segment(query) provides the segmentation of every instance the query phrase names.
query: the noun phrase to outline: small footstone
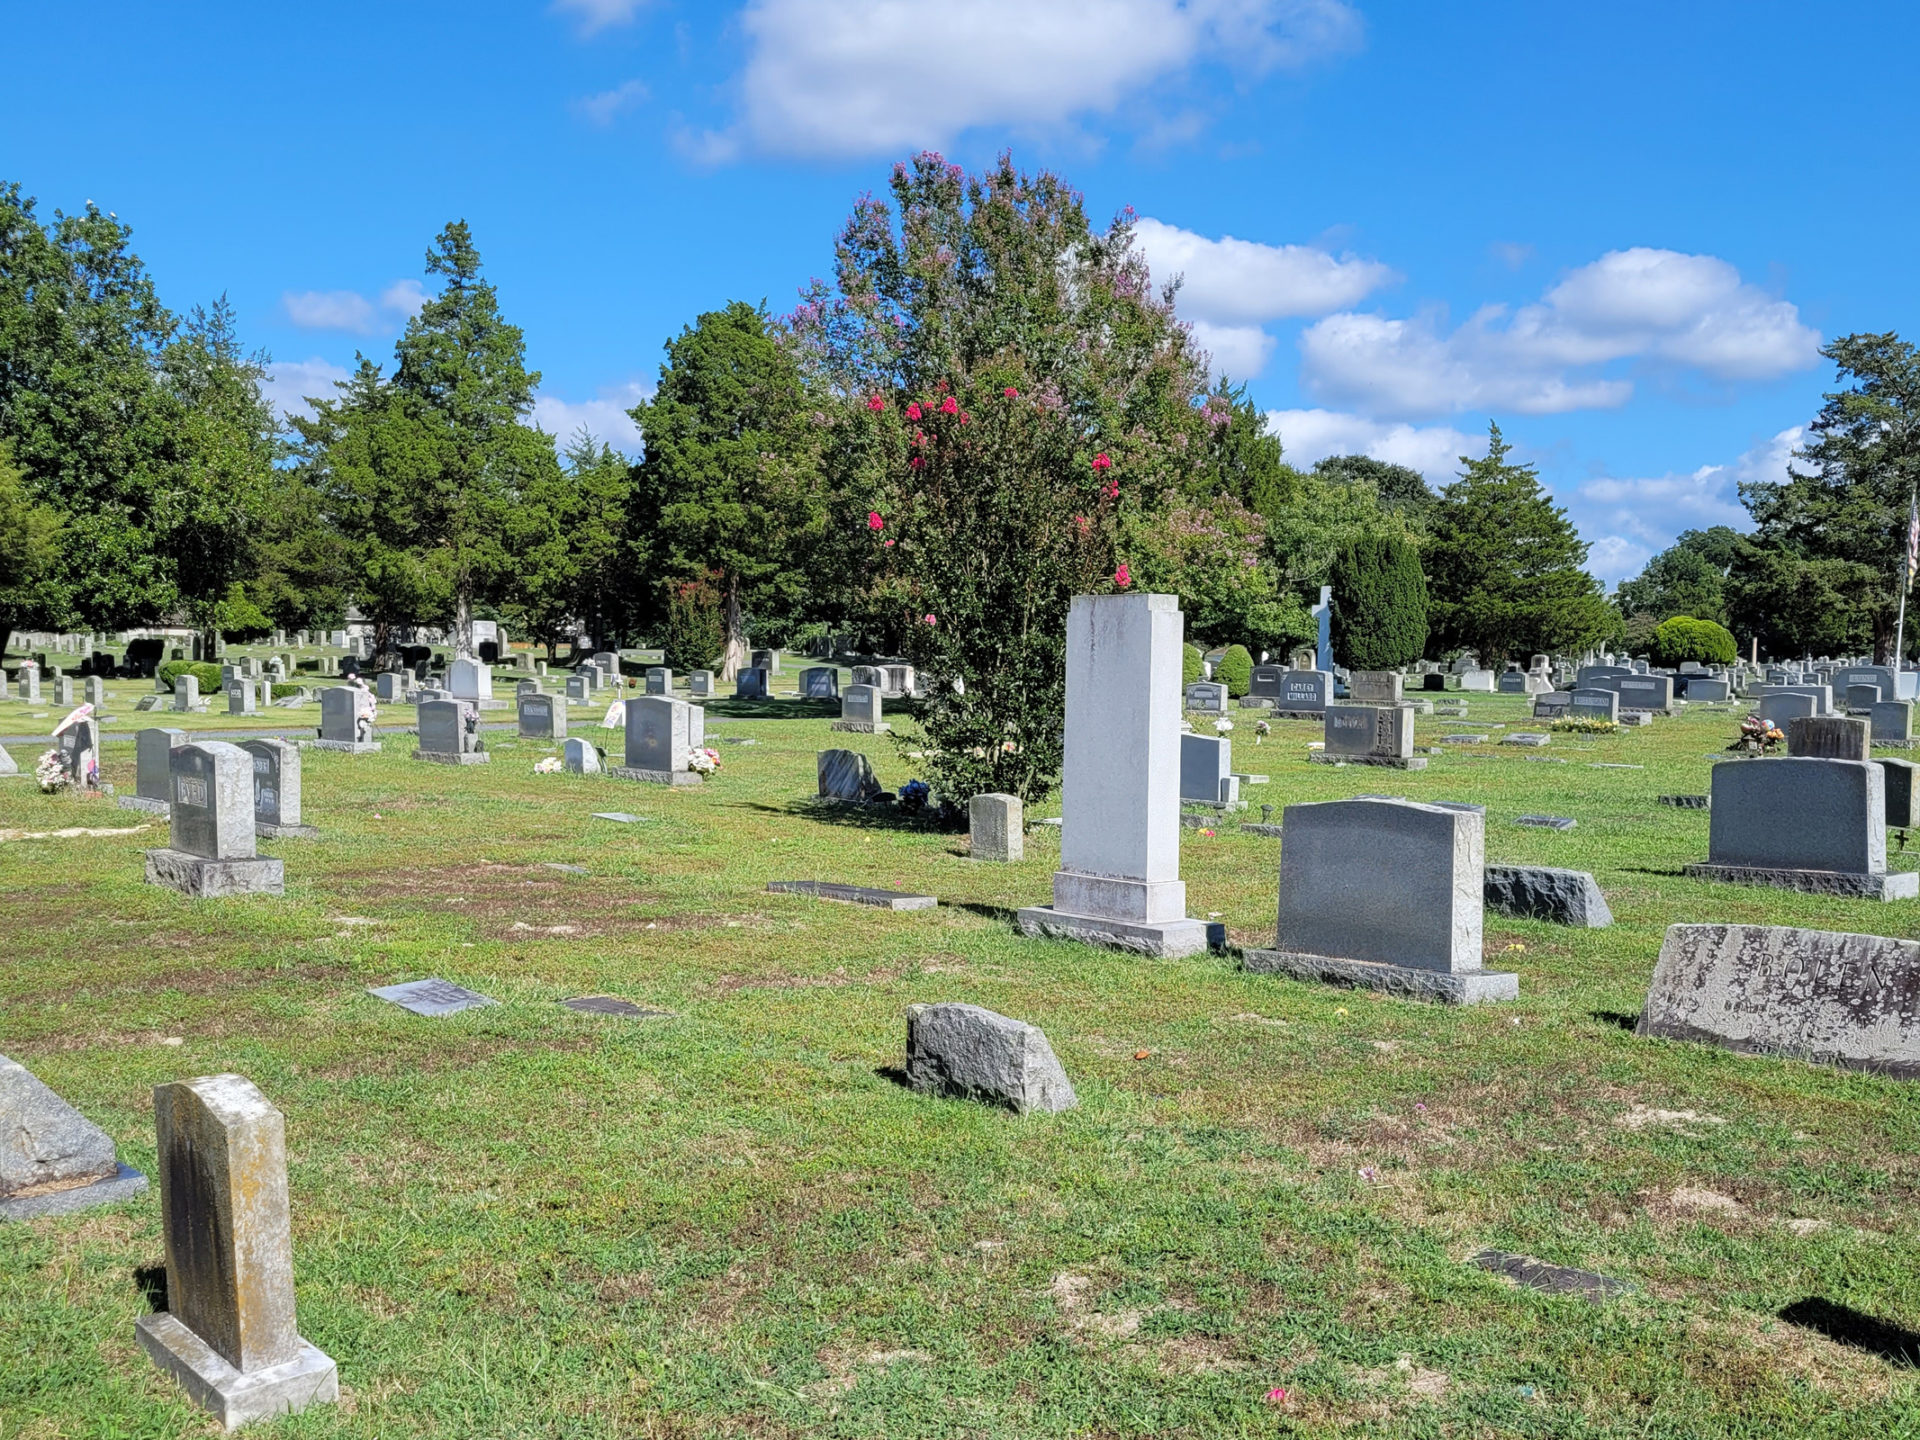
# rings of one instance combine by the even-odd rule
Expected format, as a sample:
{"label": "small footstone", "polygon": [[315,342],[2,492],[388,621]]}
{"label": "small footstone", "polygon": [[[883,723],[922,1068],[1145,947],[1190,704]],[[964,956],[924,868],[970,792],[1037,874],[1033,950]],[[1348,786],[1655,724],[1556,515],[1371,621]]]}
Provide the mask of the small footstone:
{"label": "small footstone", "polygon": [[817,881],[774,881],[767,884],[768,892],[803,894],[825,899],[897,910],[935,909],[939,901],[933,896]]}
{"label": "small footstone", "polygon": [[1063,1111],[1078,1105],[1074,1090],[1041,1029],[969,1003],[916,1004],[908,1008],[906,1071],[909,1086],[918,1093],[959,1096],[1002,1105],[1020,1114]]}
{"label": "small footstone", "polygon": [[496,1005],[498,1001],[479,993],[437,978],[433,978],[385,987],[369,988],[368,993],[419,1015],[433,1017],[455,1014],[470,1008]]}
{"label": "small footstone", "polygon": [[1667,807],[1695,810],[1706,810],[1710,808],[1710,795],[1698,795],[1675,794],[1657,796],[1657,803]]}
{"label": "small footstone", "polygon": [[1484,872],[1484,901],[1487,908],[1509,916],[1544,920],[1552,923],[1585,928],[1602,928],[1612,924],[1612,915],[1594,878],[1586,872],[1550,867],[1488,865]]}
{"label": "small footstone", "polygon": [[1536,732],[1515,732],[1503,737],[1500,743],[1508,745],[1538,748],[1550,744],[1550,735]]}
{"label": "small footstone", "polygon": [[618,823],[628,824],[645,822],[645,817],[623,812],[593,812],[593,818],[598,818]]}
{"label": "small footstone", "polygon": [[1599,768],[1629,770],[1643,770],[1645,765],[1616,762],[1588,762],[1588,768]]}
{"label": "small footstone", "polygon": [[577,875],[587,875],[591,872],[585,867],[577,865],[558,862],[544,862],[546,868]]}
{"label": "small footstone", "polygon": [[1436,738],[1441,744],[1485,744],[1491,737],[1486,734],[1456,734],[1443,735]]}
{"label": "small footstone", "polygon": [[1514,823],[1531,828],[1544,828],[1559,831],[1568,831],[1574,828],[1577,822],[1572,818],[1541,815],[1518,816]]}
{"label": "small footstone", "polygon": [[610,996],[586,996],[567,999],[560,1002],[565,1008],[582,1013],[639,1018],[672,1018],[672,1012],[645,1008],[626,1000]]}
{"label": "small footstone", "polygon": [[1634,1287],[1625,1282],[1591,1272],[1548,1264],[1519,1255],[1488,1248],[1473,1256],[1470,1263],[1484,1270],[1501,1275],[1524,1287],[1549,1293],[1576,1295],[1595,1301],[1631,1291]]}

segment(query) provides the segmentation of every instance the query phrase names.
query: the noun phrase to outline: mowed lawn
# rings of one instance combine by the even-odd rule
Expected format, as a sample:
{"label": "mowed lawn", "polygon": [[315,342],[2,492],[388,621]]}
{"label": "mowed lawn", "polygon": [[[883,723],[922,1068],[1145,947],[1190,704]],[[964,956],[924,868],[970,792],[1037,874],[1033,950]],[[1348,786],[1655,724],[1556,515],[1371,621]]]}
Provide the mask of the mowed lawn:
{"label": "mowed lawn", "polygon": [[[1238,714],[1235,767],[1272,776],[1246,795],[1259,806],[1373,793],[1486,803],[1488,857],[1594,871],[1618,920],[1595,933],[1487,917],[1487,962],[1520,972],[1519,1003],[1456,1011],[1240,973],[1230,955],[1160,961],[1017,936],[1012,909],[1047,898],[1059,840],[1037,828],[1020,866],[972,863],[963,837],[808,802],[819,748],[864,748],[889,787],[922,772],[891,738],[839,735],[792,707],[715,705],[709,730],[725,769],[698,791],[532,772],[551,747],[490,734],[491,765],[464,769],[411,762],[411,739],[389,731],[381,756],[306,755],[306,816],[323,838],[262,844],[286,862],[286,898],[196,902],[142,883],[142,852],[166,831],[39,837],[72,826],[119,830],[149,817],[0,781],[0,1045],[112,1133],[126,1162],[153,1167],[152,1085],[225,1070],[248,1075],[287,1116],[301,1331],[339,1362],[344,1402],[277,1423],[284,1434],[378,1436],[1908,1436],[1920,1434],[1920,1086],[1636,1037],[1630,1032],[1667,923],[1726,919],[1920,936],[1920,908],[1714,886],[1678,874],[1706,852],[1708,815],[1656,805],[1660,793],[1700,793],[1741,712],[1697,713],[1607,738],[1556,735],[1548,750],[1451,746],[1422,774],[1308,765],[1315,725],[1280,721],[1262,747]],[[116,1208],[0,1228],[0,1438],[211,1434],[214,1430],[134,1344],[163,1257],[157,1194]],[[900,1087],[907,1004],[969,1000],[1043,1026],[1079,1091],[1080,1109],[1028,1120]],[[1224,919],[1234,945],[1270,942],[1281,843],[1223,827],[1182,835],[1191,913]],[[1604,1304],[1525,1291],[1465,1263],[1487,1246],[1605,1273],[1636,1288]],[[938,910],[897,914],[766,893],[770,879],[834,879],[938,894]],[[430,975],[486,991],[499,1006],[431,1021],[369,998],[366,988]],[[610,993],[675,1015],[645,1022],[570,1013],[560,999]],[[1520,701],[1472,696],[1471,717],[1523,727]],[[133,747],[108,744],[103,777],[131,790]],[[1528,812],[1576,817],[1568,834],[1516,827]],[[7,703],[0,732],[38,725]]]}

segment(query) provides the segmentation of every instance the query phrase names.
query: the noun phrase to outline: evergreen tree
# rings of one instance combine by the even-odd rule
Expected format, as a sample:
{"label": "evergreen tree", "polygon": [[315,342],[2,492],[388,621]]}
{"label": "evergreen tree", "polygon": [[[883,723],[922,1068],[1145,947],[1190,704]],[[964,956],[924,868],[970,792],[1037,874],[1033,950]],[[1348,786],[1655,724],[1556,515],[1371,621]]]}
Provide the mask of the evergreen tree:
{"label": "evergreen tree", "polygon": [[569,621],[583,622],[593,636],[611,636],[624,628],[617,606],[623,587],[621,554],[631,479],[626,459],[582,428],[567,445],[562,467],[539,471],[521,493],[514,521],[512,612],[518,629],[546,647],[551,660]]}
{"label": "evergreen tree", "polygon": [[61,523],[60,512],[34,499],[5,441],[0,441],[0,655],[4,655],[9,635],[19,621],[57,610],[60,600],[47,600],[43,590],[57,585],[58,547]]}
{"label": "evergreen tree", "polygon": [[1618,629],[1618,615],[1603,599],[1597,582],[1583,568],[1588,551],[1565,514],[1541,489],[1535,468],[1509,461],[1510,449],[1496,424],[1490,426],[1488,454],[1480,460],[1462,456],[1463,472],[1441,495],[1422,556],[1429,592],[1429,625],[1440,650],[1473,649],[1483,663],[1496,668],[1510,657],[1535,652],[1576,651],[1600,642]]}
{"label": "evergreen tree", "polygon": [[1370,486],[1381,507],[1399,514],[1412,526],[1423,527],[1437,499],[1421,474],[1409,467],[1360,455],[1327,456],[1314,464],[1313,472],[1317,477],[1338,484]]}
{"label": "evergreen tree", "polygon": [[1335,661],[1352,670],[1387,671],[1411,663],[1424,656],[1428,632],[1428,593],[1417,550],[1406,541],[1390,535],[1358,536],[1342,549],[1332,571],[1333,605],[1331,641]]}

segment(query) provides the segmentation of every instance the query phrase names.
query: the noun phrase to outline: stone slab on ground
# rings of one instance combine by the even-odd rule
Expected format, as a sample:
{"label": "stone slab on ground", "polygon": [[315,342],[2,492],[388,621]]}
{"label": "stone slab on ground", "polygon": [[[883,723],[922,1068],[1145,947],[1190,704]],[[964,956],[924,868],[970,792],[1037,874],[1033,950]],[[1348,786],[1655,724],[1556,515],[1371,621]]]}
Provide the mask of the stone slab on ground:
{"label": "stone slab on ground", "polygon": [[1347,753],[1331,754],[1322,752],[1309,754],[1307,758],[1310,763],[1332,765],[1362,765],[1413,771],[1424,770],[1428,765],[1428,759],[1424,756],[1399,757],[1395,756],[1373,756]]}
{"label": "stone slab on ground", "polygon": [[483,751],[449,752],[438,752],[419,749],[412,751],[412,759],[416,760],[448,765],[473,765],[490,763],[491,755]]}
{"label": "stone slab on ground", "polygon": [[455,1014],[468,1009],[496,1005],[500,1002],[480,993],[437,977],[383,987],[369,987],[367,993],[419,1015],[433,1017]]}
{"label": "stone slab on ground", "polygon": [[628,824],[637,823],[646,823],[648,818],[623,812],[593,812],[592,818],[598,818],[618,823]]}
{"label": "stone slab on ground", "polygon": [[133,1198],[149,1190],[148,1177],[124,1163],[116,1163],[115,1173],[105,1178],[71,1188],[38,1194],[0,1198],[0,1222],[21,1221],[53,1215],[72,1213]]}
{"label": "stone slab on ground", "polygon": [[581,1013],[648,1019],[653,1018],[673,1018],[673,1012],[646,1008],[617,997],[600,995],[569,998],[560,1002],[563,1007]]}
{"label": "stone slab on ground", "polygon": [[321,833],[317,827],[306,824],[284,824],[256,821],[254,829],[257,837],[270,839],[293,838],[309,839],[318,838]]}
{"label": "stone slab on ground", "polygon": [[623,766],[608,766],[605,773],[613,777],[633,781],[678,787],[697,786],[704,783],[704,777],[692,771],[667,771],[635,768]]}
{"label": "stone slab on ground", "polygon": [[1711,808],[1711,795],[1672,794],[1655,797],[1659,805],[1678,809],[1707,810]]}
{"label": "stone slab on ground", "polygon": [[1500,744],[1507,745],[1537,748],[1547,746],[1552,738],[1549,734],[1537,732],[1514,732],[1502,737]]}
{"label": "stone slab on ground", "polygon": [[1485,744],[1491,739],[1490,735],[1482,733],[1453,733],[1436,737],[1439,744]]}
{"label": "stone slab on ground", "polygon": [[1485,869],[1485,903],[1487,908],[1512,917],[1537,919],[1580,928],[1602,928],[1612,924],[1612,914],[1592,874],[1558,867],[1489,865]]}
{"label": "stone slab on ground", "polygon": [[829,726],[830,731],[848,733],[873,734],[882,734],[891,733],[891,725],[886,722],[869,722],[846,720],[832,721]]}
{"label": "stone slab on ground", "polygon": [[342,741],[315,739],[304,739],[299,742],[301,749],[329,750],[357,754],[378,752],[381,748],[381,743],[377,740],[364,742]]}
{"label": "stone slab on ground", "polygon": [[135,1321],[137,1338],[156,1366],[176,1380],[196,1404],[213,1415],[226,1429],[338,1400],[338,1377],[335,1362],[304,1339],[299,1340],[299,1354],[284,1363],[244,1372],[236,1368],[171,1313],[142,1315]]}
{"label": "stone slab on ground", "polygon": [[1251,973],[1273,974],[1355,988],[1376,990],[1401,997],[1457,1004],[1493,1003],[1518,999],[1517,975],[1511,972],[1481,971],[1444,971],[1275,950],[1254,949],[1243,952],[1242,966]]}
{"label": "stone slab on ground", "polygon": [[[0,1218],[23,1218],[7,1202],[52,1199],[119,1178],[120,1170],[111,1138],[21,1064],[0,1054]],[[28,1213],[57,1213],[49,1208]]]}
{"label": "stone slab on ground", "polygon": [[894,910],[915,910],[937,908],[937,897],[829,882],[802,880],[768,882],[768,892],[802,894],[819,898]]}
{"label": "stone slab on ground", "polygon": [[1920,943],[1880,936],[1768,926],[1732,925],[1675,925],[1668,928],[1638,1026],[1639,1034],[1708,1043],[1741,1053],[1789,1057],[1920,1081],[1920,1030],[1912,1022],[1920,1007]]}
{"label": "stone slab on ground", "polygon": [[163,816],[170,815],[171,806],[169,802],[136,795],[121,795],[116,797],[117,808]]}
{"label": "stone slab on ground", "polygon": [[1493,1249],[1485,1249],[1471,1257],[1470,1263],[1483,1270],[1500,1275],[1523,1287],[1553,1294],[1574,1295],[1596,1301],[1631,1292],[1635,1287],[1628,1283],[1590,1271],[1548,1264],[1528,1257]]}
{"label": "stone slab on ground", "polygon": [[223,860],[200,857],[166,847],[146,850],[146,882],[177,890],[193,898],[216,898],[257,894],[284,895],[284,868],[282,860],[256,856]]}
{"label": "stone slab on ground", "polygon": [[1224,937],[1224,929],[1191,917],[1159,922],[1125,920],[1074,913],[1047,906],[1032,906],[1019,909],[1016,920],[1022,933],[1032,938],[1065,938],[1162,958],[1175,958],[1203,952],[1216,943],[1215,932]]}
{"label": "stone slab on ground", "polygon": [[1793,890],[1809,893],[1885,901],[1920,897],[1920,872],[1850,872],[1694,863],[1684,866],[1686,876],[1719,882]]}
{"label": "stone slab on ground", "polygon": [[1577,821],[1571,818],[1542,815],[1523,815],[1516,818],[1513,823],[1524,827],[1549,829],[1563,832],[1575,828]]}
{"label": "stone slab on ground", "polygon": [[1018,1114],[1060,1112],[1078,1105],[1074,1089],[1040,1028],[968,1003],[941,1003],[909,1005],[905,1071],[909,1087],[918,1093],[971,1099],[1006,1107]]}

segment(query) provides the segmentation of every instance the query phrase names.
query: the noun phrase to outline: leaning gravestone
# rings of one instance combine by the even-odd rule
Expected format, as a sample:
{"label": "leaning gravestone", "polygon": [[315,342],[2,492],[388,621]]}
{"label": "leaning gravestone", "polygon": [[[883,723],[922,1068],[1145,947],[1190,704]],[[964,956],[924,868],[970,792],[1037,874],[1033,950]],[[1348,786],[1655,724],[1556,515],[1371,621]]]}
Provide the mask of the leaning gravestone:
{"label": "leaning gravestone", "polygon": [[335,1362],[297,1334],[284,1119],[251,1082],[235,1074],[221,1074],[154,1088],[168,1310],[136,1319],[136,1336],[153,1361],[228,1429],[339,1399]]}
{"label": "leaning gravestone", "polygon": [[186,742],[187,731],[171,728],[142,729],[136,736],[136,787],[134,795],[117,797],[117,803],[120,808],[164,815],[169,811],[172,792],[171,756],[174,750]]}
{"label": "leaning gravestone", "polygon": [[491,756],[479,748],[477,735],[466,725],[466,703],[456,700],[429,700],[417,705],[419,745],[413,753],[413,759],[443,764],[466,765],[490,763]]}
{"label": "leaning gravestone", "polygon": [[1880,936],[1765,926],[1704,924],[1669,926],[1637,1030],[1643,1035],[1703,1042],[1743,1053],[1788,1057],[1920,1081],[1920,943]]}
{"label": "leaning gravestone", "polygon": [[675,786],[689,786],[702,784],[704,777],[688,768],[691,751],[702,738],[703,712],[686,701],[674,697],[649,695],[630,699],[624,702],[624,765],[609,768],[607,772],[619,778]]}
{"label": "leaning gravestone", "polygon": [[1196,954],[1209,944],[1206,923],[1186,916],[1186,888],[1179,875],[1179,775],[1183,619],[1176,596],[1132,593],[1073,597],[1068,618],[1061,868],[1053,876],[1053,905],[1022,908],[1017,921],[1027,935],[1055,935],[1162,956]]}
{"label": "leaning gravestone", "polygon": [[891,728],[882,718],[883,695],[878,686],[856,683],[848,687],[841,695],[842,717],[830,725],[830,730],[851,733],[889,733]]}
{"label": "leaning gravestone", "polygon": [[1685,866],[1685,873],[1696,878],[1881,900],[1920,896],[1920,873],[1886,871],[1885,771],[1873,762],[1812,758],[1786,758],[1718,764],[1713,768],[1708,862]]}
{"label": "leaning gravestone", "polygon": [[970,1004],[942,1003],[909,1006],[905,1071],[909,1087],[918,1093],[969,1098],[1003,1106],[1019,1114],[1060,1112],[1077,1106],[1074,1090],[1043,1032],[1034,1026]]}
{"label": "leaning gravestone", "polygon": [[1406,996],[1466,1004],[1517,999],[1517,975],[1484,970],[1481,957],[1484,893],[1484,818],[1476,812],[1394,800],[1362,799],[1287,806],[1285,813],[1276,948],[1245,952],[1245,969],[1373,989]]}
{"label": "leaning gravestone", "polygon": [[372,695],[350,686],[324,688],[320,693],[321,715],[318,739],[304,743],[314,748],[360,753],[377,752],[381,746],[372,733]]}
{"label": "leaning gravestone", "polygon": [[237,746],[216,740],[178,746],[171,754],[170,846],[146,851],[146,880],[198,898],[259,894],[281,895],[284,891],[283,862],[258,856],[255,848],[253,757]]}
{"label": "leaning gravestone", "polygon": [[521,738],[542,739],[564,739],[567,735],[567,711],[565,703],[557,697],[535,692],[522,692],[516,695],[517,733]]}
{"label": "leaning gravestone", "polygon": [[261,737],[241,742],[240,747],[251,757],[254,783],[254,822],[256,835],[264,838],[313,837],[319,832],[302,821],[301,755],[298,745],[276,737]]}
{"label": "leaning gravestone", "polygon": [[1024,854],[1023,802],[1017,795],[986,793],[972,797],[969,804],[970,856],[976,860],[1005,863],[1020,862]]}
{"label": "leaning gravestone", "polygon": [[570,737],[563,743],[563,766],[566,773],[583,774],[596,774],[604,772],[602,752],[590,742],[578,737]]}
{"label": "leaning gravestone", "polygon": [[81,1210],[139,1195],[147,1188],[146,1176],[117,1161],[113,1140],[22,1066],[0,1054],[0,1221],[15,1221]]}
{"label": "leaning gravestone", "polygon": [[862,804],[878,800],[884,793],[866,756],[860,752],[840,749],[831,749],[817,753],[817,795],[819,799]]}
{"label": "leaning gravestone", "polygon": [[1816,715],[1791,719],[1786,726],[1788,756],[1863,761],[1869,758],[1869,721],[1848,716]]}

